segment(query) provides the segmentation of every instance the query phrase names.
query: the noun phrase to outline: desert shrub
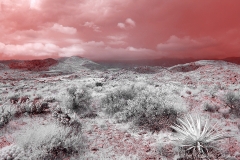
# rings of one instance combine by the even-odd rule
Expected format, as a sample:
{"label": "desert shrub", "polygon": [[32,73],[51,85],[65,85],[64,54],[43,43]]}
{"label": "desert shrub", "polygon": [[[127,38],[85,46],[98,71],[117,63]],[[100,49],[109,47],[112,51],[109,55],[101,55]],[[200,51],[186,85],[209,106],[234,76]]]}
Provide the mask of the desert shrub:
{"label": "desert shrub", "polygon": [[33,126],[29,126],[23,131],[21,131],[21,133],[16,135],[15,139],[16,143],[20,148],[24,149],[25,153],[29,158],[27,159],[63,159],[68,156],[76,154],[78,154],[82,151],[84,144],[84,142],[80,132],[76,134],[72,132],[72,128],[70,127],[63,128],[63,127],[58,126],[54,123],[45,125],[40,125],[35,122]]}
{"label": "desert shrub", "polygon": [[103,83],[99,82],[96,82],[95,85],[95,86],[99,87],[97,86],[103,86]]}
{"label": "desert shrub", "polygon": [[78,88],[76,87],[72,87],[67,89],[67,94],[63,95],[65,97],[63,97],[64,99],[62,104],[66,109],[70,109],[70,111],[75,112],[80,114],[81,113],[91,110],[91,95],[87,88],[83,87]]}
{"label": "desert shrub", "polygon": [[102,107],[105,108],[105,112],[110,115],[114,115],[115,113],[123,111],[125,106],[127,105],[127,101],[133,99],[135,95],[136,94],[134,89],[132,85],[131,87],[120,89],[118,89],[106,95],[102,101]]}
{"label": "desert shrub", "polygon": [[8,102],[6,102],[2,105],[0,107],[0,129],[2,128],[9,123],[9,122],[13,117],[13,113],[14,113],[11,106],[12,105],[11,103],[7,101]]}
{"label": "desert shrub", "polygon": [[217,106],[206,103],[205,105],[204,103],[204,110],[209,112],[213,113],[217,111],[218,111],[219,107]]}
{"label": "desert shrub", "polygon": [[176,155],[177,149],[177,147],[175,145],[168,142],[169,143],[161,143],[158,147],[158,151],[160,155],[169,159],[173,159],[174,155]]}
{"label": "desert shrub", "polygon": [[136,126],[154,131],[159,131],[163,129],[170,129],[170,126],[175,122],[177,117],[184,111],[178,108],[177,108],[172,104],[169,101],[166,95],[159,89],[157,89],[153,86],[148,87],[138,86],[132,86],[126,89],[119,89],[106,96],[103,100],[103,104],[105,104],[106,110],[105,108],[106,113],[112,116],[118,120],[118,122],[127,122],[132,121]]}
{"label": "desert shrub", "polygon": [[236,95],[238,94],[232,92],[228,92],[225,96],[224,99],[224,103],[225,101],[226,106],[230,107],[230,113],[237,116],[238,117],[240,117],[240,95]]}
{"label": "desert shrub", "polygon": [[128,101],[128,103],[127,107],[124,111],[124,118],[126,118],[122,120],[128,121],[131,120],[135,123],[134,124],[140,127],[146,128],[152,131],[159,131],[163,129],[167,129],[175,122],[177,117],[180,113],[180,111],[179,111],[173,107],[174,106],[169,105],[164,96],[165,95],[160,92],[156,92],[148,90],[142,90],[132,101]]}
{"label": "desert shrub", "polygon": [[52,116],[56,121],[56,123],[62,125],[60,126],[68,127],[66,126],[71,127],[72,127],[73,131],[77,133],[81,131],[82,126],[80,122],[78,121],[76,117],[76,113],[75,112],[73,117],[72,117],[68,114],[70,113],[64,113],[64,112],[59,106],[55,108],[52,111]]}

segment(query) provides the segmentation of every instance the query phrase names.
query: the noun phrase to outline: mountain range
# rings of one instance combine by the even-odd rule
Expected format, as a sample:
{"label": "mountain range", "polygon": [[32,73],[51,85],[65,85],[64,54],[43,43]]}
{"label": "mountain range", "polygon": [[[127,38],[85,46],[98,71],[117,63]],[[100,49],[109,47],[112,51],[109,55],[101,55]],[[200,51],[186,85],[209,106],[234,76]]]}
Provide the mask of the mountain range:
{"label": "mountain range", "polygon": [[104,60],[99,61],[97,60],[93,61],[79,56],[74,56],[72,57],[64,57],[56,59],[50,58],[42,60],[10,60],[0,61],[0,69],[7,69],[5,68],[14,69],[21,69],[33,71],[40,71],[49,70],[50,68],[56,70],[72,70],[76,71],[82,67],[87,68],[92,70],[97,69],[113,68],[115,67],[122,68],[126,68],[140,66],[154,66],[169,67],[180,64],[184,64],[201,60],[222,60],[228,62],[234,63],[239,65],[240,63],[240,57],[230,57],[222,59],[200,59],[188,58],[184,59],[170,58],[155,59],[149,60],[127,60],[123,61],[119,60],[111,60],[102,61]]}

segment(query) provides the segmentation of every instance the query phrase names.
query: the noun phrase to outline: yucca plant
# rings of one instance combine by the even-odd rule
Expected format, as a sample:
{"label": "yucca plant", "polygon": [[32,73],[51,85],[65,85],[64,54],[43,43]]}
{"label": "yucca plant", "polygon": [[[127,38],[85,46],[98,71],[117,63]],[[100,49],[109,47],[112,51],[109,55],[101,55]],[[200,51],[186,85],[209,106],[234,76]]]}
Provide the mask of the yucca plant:
{"label": "yucca plant", "polygon": [[209,159],[208,154],[208,149],[211,148],[215,148],[214,146],[215,142],[222,139],[232,137],[230,136],[225,136],[224,132],[219,132],[218,133],[219,129],[216,122],[213,126],[210,122],[210,118],[209,117],[205,119],[206,120],[201,119],[199,115],[196,115],[194,119],[191,115],[187,115],[184,119],[178,119],[180,123],[181,124],[175,124],[175,126],[171,126],[171,128],[175,130],[182,136],[176,140],[180,142],[179,147],[184,150],[185,150],[185,157],[187,152],[190,152],[192,155],[192,159],[196,159],[200,157],[200,155],[205,155],[206,158]]}

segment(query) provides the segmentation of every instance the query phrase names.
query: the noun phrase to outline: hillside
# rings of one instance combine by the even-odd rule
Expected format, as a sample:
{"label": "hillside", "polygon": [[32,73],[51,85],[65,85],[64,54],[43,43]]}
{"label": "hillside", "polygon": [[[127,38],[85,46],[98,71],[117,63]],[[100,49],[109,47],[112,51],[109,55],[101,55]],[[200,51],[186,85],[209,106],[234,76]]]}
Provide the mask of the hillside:
{"label": "hillside", "polygon": [[94,70],[100,70],[105,68],[99,64],[96,63],[92,61],[85,58],[80,57],[76,56],[72,56],[74,57],[68,57],[61,58],[58,60],[59,62],[57,65],[50,67],[50,70],[59,70],[65,72],[75,72],[80,71],[85,69]]}

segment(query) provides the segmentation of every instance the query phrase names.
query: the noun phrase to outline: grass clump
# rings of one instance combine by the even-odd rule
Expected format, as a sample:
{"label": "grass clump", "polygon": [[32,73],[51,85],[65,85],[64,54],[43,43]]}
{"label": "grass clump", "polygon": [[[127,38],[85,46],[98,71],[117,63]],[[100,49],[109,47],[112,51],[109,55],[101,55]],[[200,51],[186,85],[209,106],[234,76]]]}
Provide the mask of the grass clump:
{"label": "grass clump", "polygon": [[112,92],[105,97],[102,102],[102,106],[105,107],[105,112],[111,116],[112,116],[118,120],[118,122],[133,122],[137,126],[141,128],[147,129],[151,131],[159,131],[163,129],[170,129],[170,126],[175,122],[177,117],[184,111],[177,108],[169,102],[166,95],[159,89],[157,89],[153,86],[130,86],[130,87],[122,89],[117,90]]}

